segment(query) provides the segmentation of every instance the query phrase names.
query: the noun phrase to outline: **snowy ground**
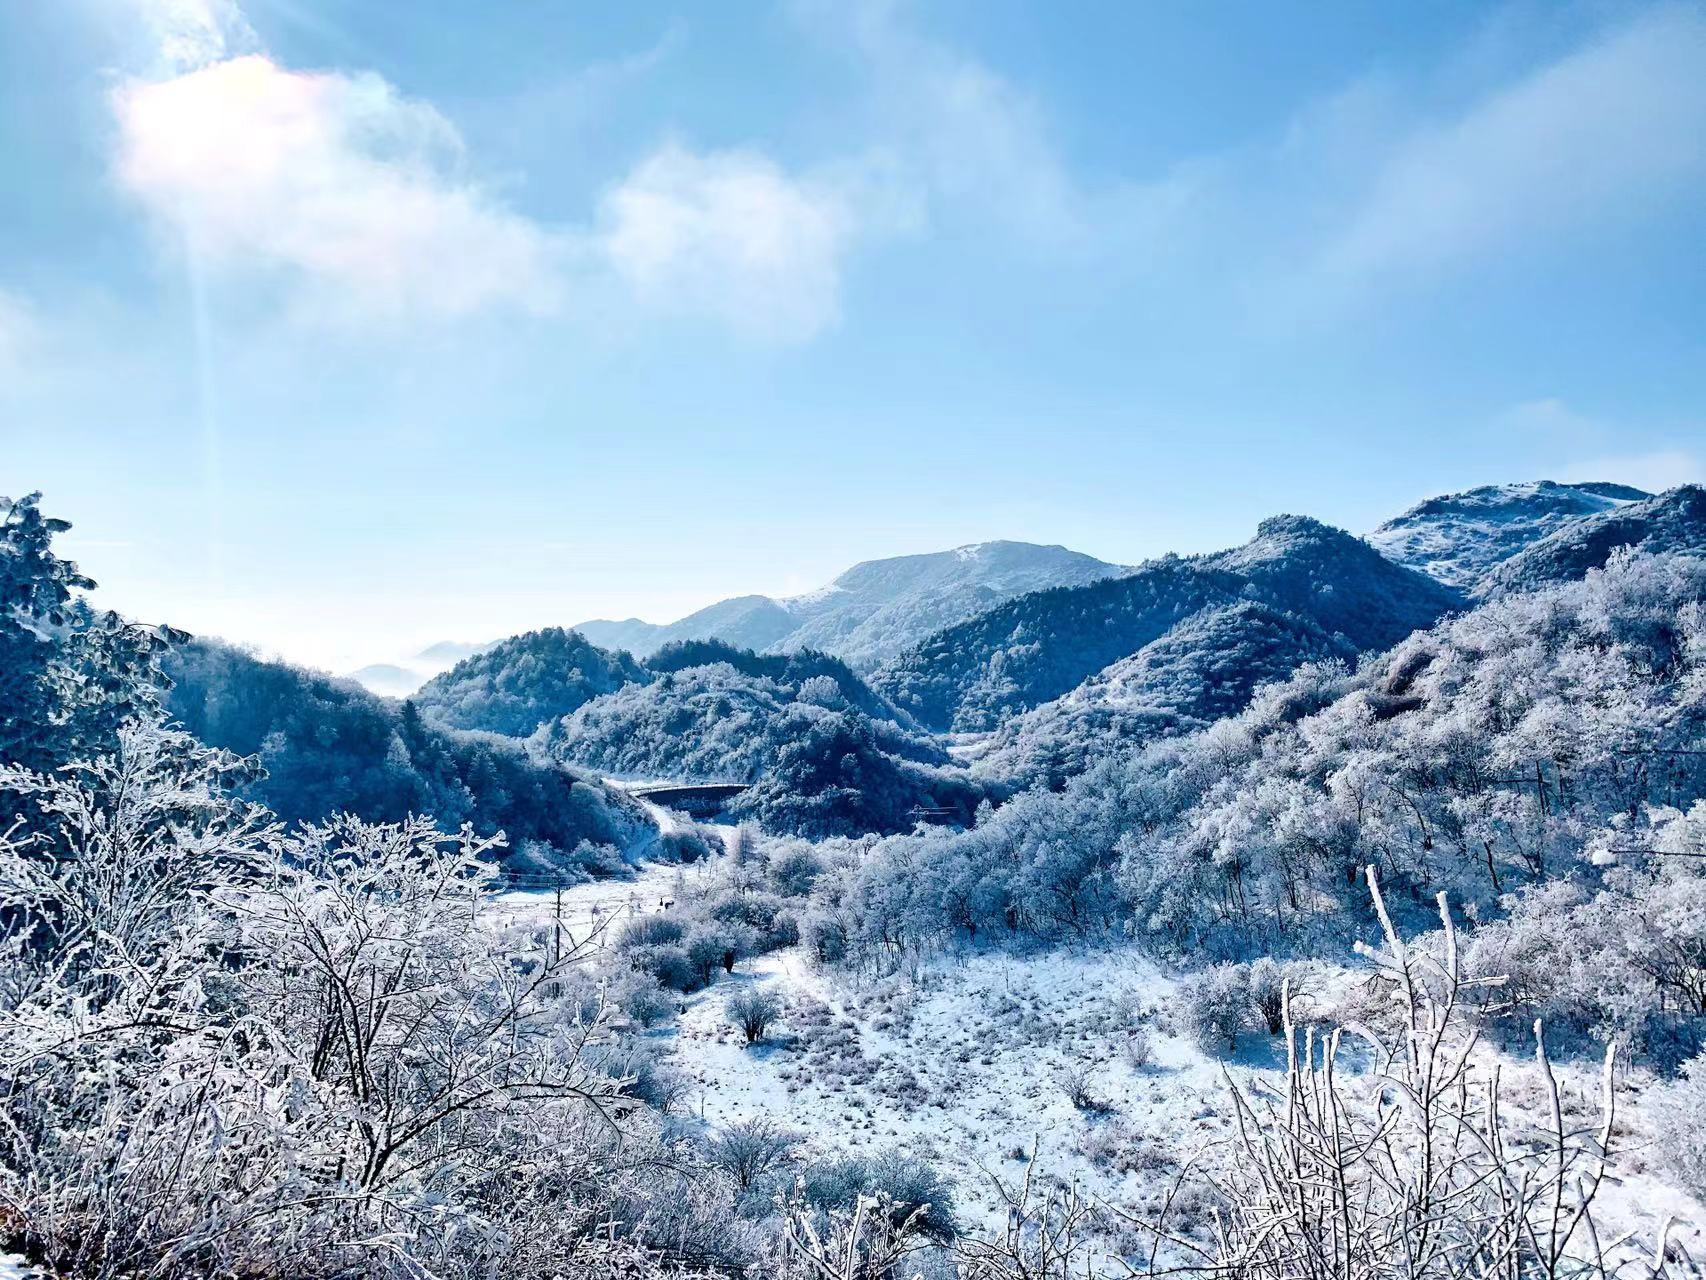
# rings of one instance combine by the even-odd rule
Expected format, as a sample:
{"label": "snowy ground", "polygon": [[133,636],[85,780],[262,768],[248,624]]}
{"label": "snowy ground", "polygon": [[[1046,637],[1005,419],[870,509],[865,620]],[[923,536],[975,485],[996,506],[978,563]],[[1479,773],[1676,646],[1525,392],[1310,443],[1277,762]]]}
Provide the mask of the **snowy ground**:
{"label": "snowy ground", "polygon": [[590,938],[600,950],[620,934],[619,923],[634,916],[658,913],[680,898],[691,885],[709,874],[708,865],[683,865],[656,862],[644,864],[632,878],[604,880],[572,886],[561,891],[514,890],[497,896],[501,911],[496,920],[501,925],[553,926],[560,919],[567,938],[579,941]]}
{"label": "snowy ground", "polygon": [[[1156,1007],[1172,985],[1151,966],[1126,954],[1050,955],[1029,960],[984,956],[904,978],[857,986],[816,971],[797,948],[762,958],[751,969],[692,997],[673,1037],[675,1062],[699,1083],[691,1104],[710,1125],[767,1115],[807,1134],[816,1146],[858,1152],[897,1147],[930,1159],[959,1184],[959,1211],[968,1220],[996,1227],[1006,1215],[991,1176],[1011,1181],[1023,1174],[1026,1155],[1036,1147],[1041,1167],[1106,1199],[1138,1199],[1158,1166],[1135,1167],[1179,1145],[1211,1140],[1224,1130],[1222,1069],[1168,1036],[1154,1035],[1154,1063],[1135,1066],[1128,1056],[1132,1011]],[[769,1045],[748,1048],[726,1014],[727,999],[746,982],[779,987],[787,998],[787,1013]],[[1088,1069],[1095,1100],[1107,1110],[1079,1111],[1068,1098],[1062,1078],[1072,1069]]]}
{"label": "snowy ground", "polygon": [[[1095,1199],[1154,1213],[1179,1173],[1179,1160],[1218,1144],[1229,1134],[1228,1080],[1244,1088],[1284,1080],[1283,1042],[1250,1035],[1230,1061],[1209,1056],[1170,1027],[1174,980],[1131,951],[1056,952],[1024,958],[985,955],[933,967],[916,976],[860,986],[825,975],[795,949],[762,958],[749,971],[693,996],[672,1038],[676,1063],[699,1083],[691,1105],[712,1126],[765,1115],[798,1129],[819,1146],[857,1152],[896,1146],[929,1159],[956,1180],[963,1221],[999,1228],[1007,1212],[991,1175],[1011,1184],[1024,1173],[1024,1153],[1036,1147],[1039,1169],[1062,1181],[1075,1181]],[[1647,1242],[1656,1241],[1667,1217],[1679,1219],[1670,1234],[1698,1258],[1706,1255],[1702,1209],[1645,1171],[1651,1140],[1640,1122],[1638,1098],[1649,1082],[1642,1072],[1630,1081],[1622,1115],[1625,1179],[1601,1194],[1605,1220]],[[727,1000],[744,982],[776,986],[788,999],[788,1012],[770,1045],[748,1048],[726,1014]],[[1507,1111],[1539,1114],[1542,1098],[1530,1061],[1499,1054]],[[1594,1063],[1564,1068],[1565,1089],[1583,1113],[1591,1113],[1599,1086]],[[1063,1080],[1075,1069],[1087,1070],[1095,1106],[1081,1109],[1070,1100]],[[1150,1051],[1133,1062],[1134,1025],[1145,1025]],[[1130,1231],[1114,1231],[1108,1243],[1140,1244]]]}
{"label": "snowy ground", "polygon": [[[867,982],[819,969],[795,948],[743,963],[736,973],[687,998],[678,1023],[649,1033],[694,1084],[685,1105],[709,1127],[765,1116],[797,1130],[819,1151],[869,1152],[896,1147],[929,1159],[957,1182],[958,1214],[971,1227],[1000,1227],[1007,1210],[992,1179],[1012,1183],[1024,1174],[1024,1156],[1035,1147],[1039,1169],[1062,1181],[1075,1181],[1095,1199],[1154,1211],[1185,1157],[1228,1136],[1228,1078],[1244,1086],[1279,1078],[1284,1067],[1279,1040],[1251,1035],[1231,1061],[1208,1056],[1173,1027],[1174,978],[1131,950],[1054,951],[1031,956],[989,954],[942,960],[915,973]],[[1628,1177],[1601,1197],[1608,1220],[1650,1242],[1670,1215],[1689,1223],[1672,1231],[1695,1257],[1706,1257],[1705,1212],[1645,1171],[1652,1141],[1641,1123],[1639,1099],[1651,1082],[1636,1072],[1621,1119]],[[564,921],[574,932],[660,909],[713,869],[652,865],[632,881],[581,886],[564,893]],[[729,997],[750,984],[776,988],[787,1010],[765,1044],[749,1047],[726,1013]],[[1501,1055],[1507,1109],[1537,1108],[1540,1100],[1529,1059]],[[551,920],[556,909],[550,895],[510,894],[504,900],[518,922]],[[1597,1069],[1586,1062],[1564,1069],[1565,1086],[1586,1111],[1597,1093]],[[1095,1106],[1080,1108],[1068,1098],[1066,1077],[1084,1071]],[[1114,1232],[1107,1242],[1135,1248],[1137,1239]]]}

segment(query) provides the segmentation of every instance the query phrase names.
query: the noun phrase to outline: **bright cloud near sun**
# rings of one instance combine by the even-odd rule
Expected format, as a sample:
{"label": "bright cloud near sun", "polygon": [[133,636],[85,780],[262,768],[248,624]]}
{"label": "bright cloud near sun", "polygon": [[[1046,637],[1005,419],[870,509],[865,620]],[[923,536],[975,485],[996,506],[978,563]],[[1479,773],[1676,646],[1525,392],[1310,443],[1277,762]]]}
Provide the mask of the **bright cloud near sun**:
{"label": "bright cloud near sun", "polygon": [[257,43],[236,8],[223,0],[149,0],[143,7],[167,74],[130,80],[112,95],[118,126],[116,181],[205,265],[238,274],[281,274],[303,291],[314,313],[450,318],[501,307],[548,314],[595,282],[613,277],[639,309],[710,318],[754,339],[792,342],[813,337],[838,317],[843,260],[862,231],[893,220],[867,166],[827,166],[817,175],[798,176],[755,148],[698,152],[679,142],[666,143],[606,188],[592,225],[547,224],[512,210],[475,178],[458,129],[432,105],[406,96],[377,74],[292,70],[264,52],[228,53]]}
{"label": "bright cloud near sun", "polygon": [[454,128],[429,105],[405,99],[379,77],[290,71],[259,54],[219,61],[164,81],[134,83],[117,92],[115,103],[121,129],[116,171],[121,184],[161,217],[181,226],[193,249],[218,265],[292,269],[317,285],[337,288],[366,309],[382,312],[415,310],[452,317],[500,302],[547,310],[557,291],[551,236],[535,224],[507,211],[454,172],[461,148]]}

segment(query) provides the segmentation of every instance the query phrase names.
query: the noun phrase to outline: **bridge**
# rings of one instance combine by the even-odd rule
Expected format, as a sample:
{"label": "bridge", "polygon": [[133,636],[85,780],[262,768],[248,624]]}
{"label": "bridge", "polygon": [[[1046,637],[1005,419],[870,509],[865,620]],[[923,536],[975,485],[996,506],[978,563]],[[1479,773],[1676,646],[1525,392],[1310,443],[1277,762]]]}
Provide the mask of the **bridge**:
{"label": "bridge", "polygon": [[632,785],[625,788],[629,794],[665,808],[672,809],[697,817],[711,817],[721,812],[727,803],[751,787],[749,783],[648,783]]}

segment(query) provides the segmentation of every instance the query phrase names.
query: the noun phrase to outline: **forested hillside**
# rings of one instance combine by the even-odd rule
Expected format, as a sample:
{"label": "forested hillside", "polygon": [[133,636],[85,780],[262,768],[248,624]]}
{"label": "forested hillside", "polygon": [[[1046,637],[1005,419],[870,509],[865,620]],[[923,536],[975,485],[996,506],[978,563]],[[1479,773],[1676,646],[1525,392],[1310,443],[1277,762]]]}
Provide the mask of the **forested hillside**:
{"label": "forested hillside", "polygon": [[506,857],[517,869],[572,868],[601,875],[624,870],[624,855],[635,859],[649,850],[657,832],[640,807],[594,778],[534,757],[520,743],[494,735],[443,730],[427,723],[413,703],[393,704],[353,684],[276,662],[266,662],[218,642],[195,640],[174,647],[163,662],[172,685],[164,703],[167,712],[202,743],[255,760],[261,771],[238,790],[288,821],[317,822],[344,811],[372,822],[400,822],[413,815],[430,814],[452,831],[466,823],[483,837],[503,832],[510,840]]}
{"label": "forested hillside", "polygon": [[591,698],[617,690],[630,681],[646,679],[644,670],[625,652],[607,652],[573,631],[549,628],[508,638],[457,662],[454,667],[424,684],[412,699],[430,721],[451,728],[489,731],[516,737],[526,737],[544,721],[569,713]]}
{"label": "forested hillside", "polygon": [[980,773],[1053,786],[1127,745],[1197,728],[1242,711],[1260,685],[1284,679],[1303,663],[1329,660],[1354,661],[1356,649],[1343,635],[1330,634],[1311,618],[1256,601],[1242,600],[1235,604],[1205,608],[1131,655],[1107,666],[1068,693],[1005,721],[979,759]]}
{"label": "forested hillside", "polygon": [[[1361,909],[1360,867],[1379,866],[1408,912],[1442,890],[1476,918],[1556,912],[1606,931],[1604,960],[1619,986],[1649,992],[1618,1015],[1616,994],[1579,1017],[1636,1017],[1678,1005],[1706,1015],[1693,991],[1705,916],[1676,911],[1706,884],[1706,865],[1655,855],[1664,842],[1700,827],[1673,827],[1706,793],[1706,561],[1621,554],[1582,581],[1509,596],[1418,633],[1355,670],[1340,662],[1315,663],[1262,691],[1248,710],[1201,730],[1134,749],[1115,745],[1060,793],[1031,792],[1012,800],[971,831],[898,838],[882,845],[821,899],[841,934],[878,949],[893,937],[946,940],[969,929],[1073,937],[1126,919],[1156,946],[1181,952],[1205,947],[1227,956],[1310,944],[1334,915]],[[1590,1000],[1586,974],[1533,972],[1537,994],[1576,982],[1571,999]],[[1674,970],[1657,958],[1677,947]]]}
{"label": "forested hillside", "polygon": [[908,811],[923,806],[965,823],[992,789],[967,779],[933,738],[902,726],[896,713],[839,661],[819,655],[760,656],[704,641],[669,646],[652,659],[660,668],[647,683],[634,683],[542,728],[534,742],[551,757],[592,770],[629,777],[759,783],[736,802],[733,813],[754,817],[777,830],[819,835],[905,830],[913,824]]}
{"label": "forested hillside", "polygon": [[[715,640],[673,642],[646,658],[644,668],[653,676],[724,663],[747,676],[771,680],[794,689],[802,689],[815,678],[832,682],[836,694],[845,705],[873,718],[904,722],[905,715],[874,691],[845,661],[815,650],[799,650],[784,654],[760,654]],[[822,683],[811,685],[821,699],[833,703]]]}
{"label": "forested hillside", "polygon": [[[1359,649],[1383,648],[1458,606],[1462,599],[1450,589],[1385,559],[1362,541],[1312,520],[1284,515],[1263,522],[1251,542],[1230,551],[1188,559],[1165,557],[1119,579],[1022,597],[941,632],[875,672],[871,684],[926,725],[942,730],[994,729],[1007,718],[1065,694],[1101,669],[1142,649],[1206,608],[1223,608],[1247,599],[1295,614]],[[1317,646],[1305,644],[1296,658],[1301,663]]]}

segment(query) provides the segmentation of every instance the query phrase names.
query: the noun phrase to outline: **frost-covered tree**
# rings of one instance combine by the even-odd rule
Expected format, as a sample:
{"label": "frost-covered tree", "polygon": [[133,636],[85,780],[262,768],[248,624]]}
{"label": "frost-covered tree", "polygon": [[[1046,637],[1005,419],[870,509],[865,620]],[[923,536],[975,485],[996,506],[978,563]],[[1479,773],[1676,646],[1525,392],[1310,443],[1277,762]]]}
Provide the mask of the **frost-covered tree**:
{"label": "frost-covered tree", "polygon": [[1523,894],[1562,882],[1639,900],[1646,923],[1631,932],[1671,1007],[1682,1008],[1693,970],[1676,960],[1691,913],[1683,904],[1692,890],[1684,858],[1650,858],[1642,866],[1673,868],[1652,880],[1627,856],[1601,857],[1602,833],[1622,824],[1621,849],[1655,836],[1655,813],[1687,809],[1706,792],[1706,563],[1684,557],[1618,556],[1582,581],[1503,598],[1441,623],[1356,666],[1315,662],[1258,691],[1245,711],[1194,732],[1108,752],[1058,791],[1030,790],[981,815],[973,829],[895,835],[828,866],[816,877],[799,917],[821,954],[876,968],[947,945],[980,945],[1016,935],[1057,939],[1127,932],[1157,950],[1229,961],[1288,946],[1307,950],[1358,908],[1362,866],[1380,866],[1401,915],[1443,888],[1477,921],[1519,910]]}
{"label": "frost-covered tree", "polygon": [[348,816],[288,834],[230,794],[224,780],[232,761],[172,731],[141,724],[121,732],[117,755],[46,775],[8,765],[0,785],[33,797],[54,826],[0,837],[0,1104],[0,1218],[21,1225],[27,1252],[69,1277],[162,1274],[574,1275],[612,1229],[647,1249],[716,1251],[709,1223],[728,1211],[713,1180],[682,1195],[642,1169],[674,1160],[621,1079],[601,1070],[588,1048],[609,1036],[603,1000],[589,1006],[564,979],[586,953],[518,941],[490,916],[491,867],[482,840],[447,837],[426,820],[372,827]]}
{"label": "frost-covered tree", "polygon": [[69,522],[42,514],[39,493],[16,499],[0,497],[0,760],[42,769],[112,748],[119,725],[155,706],[158,656],[182,633],[133,625],[113,614],[91,610],[81,595],[96,584],[51,549],[54,536],[71,528]]}

